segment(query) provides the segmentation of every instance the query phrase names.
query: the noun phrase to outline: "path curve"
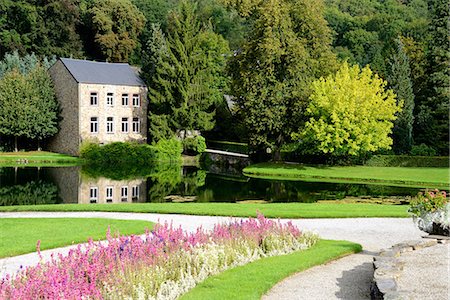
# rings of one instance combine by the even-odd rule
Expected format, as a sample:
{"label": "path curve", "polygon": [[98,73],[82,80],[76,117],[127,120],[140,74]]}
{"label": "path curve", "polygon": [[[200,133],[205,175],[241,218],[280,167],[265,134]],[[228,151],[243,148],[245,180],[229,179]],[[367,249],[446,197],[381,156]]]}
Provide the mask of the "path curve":
{"label": "path curve", "polygon": [[[290,299],[369,299],[368,286],[373,276],[372,263],[372,256],[382,249],[406,240],[417,239],[421,237],[421,233],[410,218],[347,218],[343,219],[281,219],[282,222],[291,221],[301,229],[315,232],[325,239],[346,240],[360,243],[364,249],[362,253],[353,255],[322,266],[318,266],[288,278],[275,286],[263,299],[269,300]],[[185,230],[192,231],[201,226],[206,229],[211,229],[216,223],[230,221],[229,217],[200,216],[168,214],[127,213],[103,212],[13,212],[9,213],[0,213],[0,218],[103,218],[133,220],[143,220],[155,222],[172,222],[174,226],[182,226]],[[16,272],[20,266],[35,265],[39,260],[37,253],[33,253],[0,260],[0,277]],[[67,253],[67,251],[74,246],[42,251],[43,259],[48,259],[52,253]]]}

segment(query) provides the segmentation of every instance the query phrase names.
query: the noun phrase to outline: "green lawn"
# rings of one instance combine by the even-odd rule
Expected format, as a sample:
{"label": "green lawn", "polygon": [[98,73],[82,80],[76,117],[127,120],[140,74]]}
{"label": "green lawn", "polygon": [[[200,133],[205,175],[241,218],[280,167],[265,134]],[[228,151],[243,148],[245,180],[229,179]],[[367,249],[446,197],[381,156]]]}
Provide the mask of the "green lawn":
{"label": "green lawn", "polygon": [[83,242],[87,242],[88,238],[92,238],[95,240],[101,240],[105,239],[108,226],[111,228],[111,233],[119,232],[125,235],[145,233],[145,228],[151,229],[154,224],[146,221],[100,219],[90,218],[2,218],[0,221],[0,258],[19,255],[36,251],[36,244],[39,239],[41,242],[41,250],[55,248]]}
{"label": "green lawn", "polygon": [[246,217],[255,216],[257,209],[269,218],[341,218],[364,217],[409,217],[407,210],[409,206],[405,205],[394,205],[351,203],[339,204],[341,203],[271,203],[267,204],[251,203],[140,203],[132,204],[66,204],[44,205],[0,206],[0,211],[99,211],[122,212],[155,213],[224,216]]}
{"label": "green lawn", "polygon": [[[288,255],[265,258],[243,266],[231,269],[212,277],[208,278],[186,294],[180,298],[183,300],[198,299],[218,300],[253,299],[259,299],[277,283],[283,279],[293,274],[330,261],[349,254],[360,252],[362,248],[359,244],[343,241],[321,240],[311,248],[304,251],[299,251]],[[320,288],[320,282],[318,282],[318,288]]]}
{"label": "green lawn", "polygon": [[251,177],[276,179],[335,182],[368,183],[375,183],[404,186],[435,188],[448,189],[450,182],[449,168],[433,168],[391,167],[350,166],[308,166],[296,164],[276,163],[260,163],[248,167],[243,170],[244,174]]}
{"label": "green lawn", "polygon": [[56,153],[43,151],[31,151],[29,152],[0,152],[0,166],[15,166],[19,165],[34,166],[55,166],[62,165],[66,166],[79,164],[80,160],[79,158],[63,154]]}

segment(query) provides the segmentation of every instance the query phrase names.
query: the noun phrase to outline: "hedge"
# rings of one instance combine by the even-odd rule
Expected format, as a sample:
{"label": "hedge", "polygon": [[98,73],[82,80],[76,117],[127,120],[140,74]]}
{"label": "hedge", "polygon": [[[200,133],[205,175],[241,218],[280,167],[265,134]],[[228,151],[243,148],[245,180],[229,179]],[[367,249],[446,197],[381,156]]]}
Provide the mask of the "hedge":
{"label": "hedge", "polygon": [[445,156],[418,156],[396,155],[375,155],[368,160],[365,165],[369,166],[384,167],[442,167],[449,168],[449,157]]}

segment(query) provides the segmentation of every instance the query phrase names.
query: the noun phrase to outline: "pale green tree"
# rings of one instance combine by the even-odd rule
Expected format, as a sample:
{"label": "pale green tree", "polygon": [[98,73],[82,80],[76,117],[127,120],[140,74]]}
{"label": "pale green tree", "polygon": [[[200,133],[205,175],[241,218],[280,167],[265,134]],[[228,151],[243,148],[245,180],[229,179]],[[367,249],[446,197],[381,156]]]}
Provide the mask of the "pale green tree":
{"label": "pale green tree", "polygon": [[310,144],[311,148],[317,152],[330,154],[338,156],[357,155],[375,151],[379,149],[389,149],[393,142],[390,136],[396,115],[402,108],[396,102],[396,96],[392,90],[386,89],[387,82],[380,78],[367,67],[361,69],[357,66],[350,66],[345,62],[337,73],[313,82],[312,87],[311,101],[308,107],[307,112],[310,117],[301,134],[294,134],[293,137],[297,139],[301,138],[305,143]]}

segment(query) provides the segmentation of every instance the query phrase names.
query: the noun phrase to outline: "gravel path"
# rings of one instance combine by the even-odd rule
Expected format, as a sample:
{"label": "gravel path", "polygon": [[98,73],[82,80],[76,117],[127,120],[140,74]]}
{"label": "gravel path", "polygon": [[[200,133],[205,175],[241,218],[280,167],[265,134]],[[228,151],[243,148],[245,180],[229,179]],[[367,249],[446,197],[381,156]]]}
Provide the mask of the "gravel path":
{"label": "gravel path", "polygon": [[[415,226],[410,218],[350,218],[346,219],[296,219],[291,221],[301,229],[313,231],[319,234],[324,239],[347,240],[359,243],[365,248],[363,253],[350,256],[325,265],[316,267],[288,278],[275,286],[264,298],[277,300],[282,299],[368,299],[368,284],[371,280],[373,274],[372,263],[372,256],[381,249],[403,241],[421,238],[421,233]],[[206,229],[212,228],[215,223],[229,221],[229,217],[220,217],[156,214],[126,213],[92,212],[21,212],[19,213],[0,213],[0,218],[67,218],[71,217],[125,219],[146,220],[156,222],[172,222],[176,226],[181,226],[187,230],[193,230],[200,226]],[[20,266],[34,265],[39,261],[36,253],[24,255],[0,260],[0,276],[13,273],[18,270]],[[42,251],[45,260],[49,258],[51,253],[58,252],[66,253],[70,247],[66,247],[52,250]],[[281,220],[285,222],[289,220]]]}

